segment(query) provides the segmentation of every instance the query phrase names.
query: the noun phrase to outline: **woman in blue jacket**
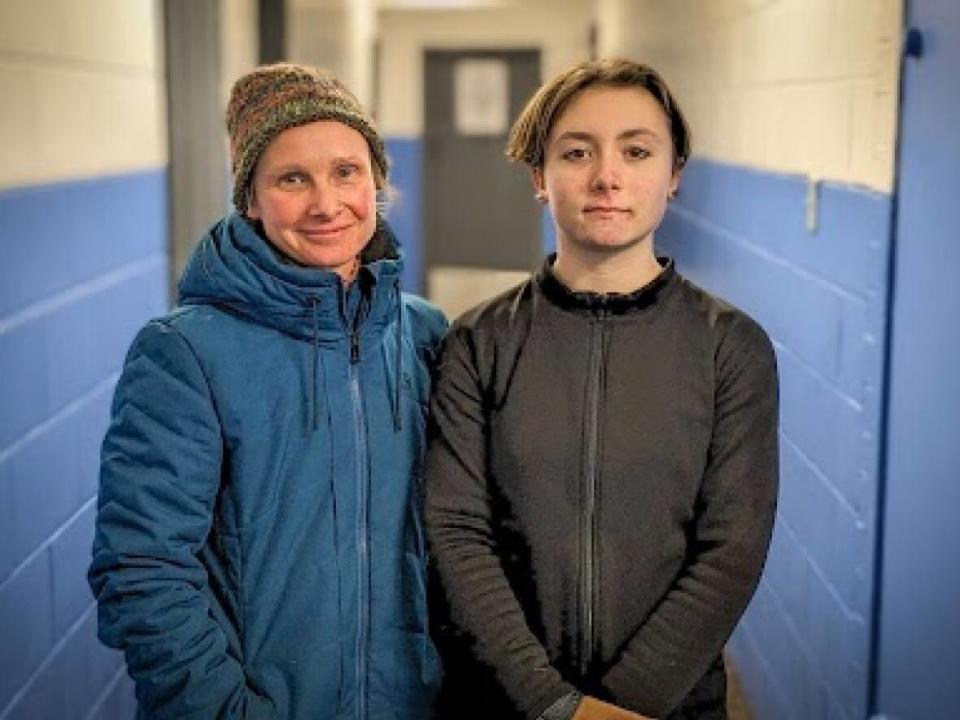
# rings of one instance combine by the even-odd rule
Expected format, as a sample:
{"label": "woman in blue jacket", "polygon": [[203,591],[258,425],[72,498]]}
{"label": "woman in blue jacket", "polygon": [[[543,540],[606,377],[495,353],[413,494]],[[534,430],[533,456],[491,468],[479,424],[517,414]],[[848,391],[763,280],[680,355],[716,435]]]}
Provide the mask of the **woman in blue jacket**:
{"label": "woman in blue jacket", "polygon": [[420,515],[421,457],[433,351],[446,323],[438,310],[399,291],[401,262],[394,238],[377,211],[377,193],[386,187],[387,163],[382,140],[356,99],[335,77],[311,68],[282,64],[257,69],[235,83],[227,113],[237,212],[218,222],[201,241],[179,284],[179,308],[143,327],[129,351],[115,396],[111,424],[103,446],[96,535],[89,580],[99,603],[100,636],[107,645],[123,649],[135,685],[140,718],[428,718],[440,668],[426,632],[424,548]]}

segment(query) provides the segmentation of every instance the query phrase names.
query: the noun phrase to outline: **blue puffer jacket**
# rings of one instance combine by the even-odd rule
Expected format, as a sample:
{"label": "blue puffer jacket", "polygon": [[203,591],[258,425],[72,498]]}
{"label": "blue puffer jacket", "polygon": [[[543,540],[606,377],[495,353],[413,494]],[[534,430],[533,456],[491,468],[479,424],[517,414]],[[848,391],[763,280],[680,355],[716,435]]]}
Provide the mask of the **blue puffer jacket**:
{"label": "blue puffer jacket", "polygon": [[417,719],[429,717],[440,668],[426,630],[424,546],[420,512],[421,463],[432,356],[446,321],[426,302],[399,293],[400,262],[390,232],[382,225],[368,247],[359,277],[346,292],[336,274],[282,263],[245,220],[234,215],[218,223],[202,241],[181,279],[179,308],[142,329],[129,352],[114,400],[112,422],[103,446],[96,535],[89,580],[99,603],[100,636],[107,645],[124,649],[143,718],[284,718]]}

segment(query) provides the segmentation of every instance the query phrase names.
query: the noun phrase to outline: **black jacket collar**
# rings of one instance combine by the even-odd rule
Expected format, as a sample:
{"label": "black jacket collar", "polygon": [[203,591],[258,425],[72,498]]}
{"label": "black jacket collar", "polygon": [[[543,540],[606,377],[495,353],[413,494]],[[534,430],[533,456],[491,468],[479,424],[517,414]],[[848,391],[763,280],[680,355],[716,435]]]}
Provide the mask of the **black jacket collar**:
{"label": "black jacket collar", "polygon": [[571,290],[561,282],[553,272],[553,265],[557,254],[550,254],[535,277],[544,295],[552,302],[564,309],[594,314],[602,311],[612,315],[621,315],[642,309],[654,303],[663,292],[672,285],[677,277],[674,262],[671,258],[663,257],[656,258],[663,269],[655,278],[645,285],[629,293],[601,293]]}

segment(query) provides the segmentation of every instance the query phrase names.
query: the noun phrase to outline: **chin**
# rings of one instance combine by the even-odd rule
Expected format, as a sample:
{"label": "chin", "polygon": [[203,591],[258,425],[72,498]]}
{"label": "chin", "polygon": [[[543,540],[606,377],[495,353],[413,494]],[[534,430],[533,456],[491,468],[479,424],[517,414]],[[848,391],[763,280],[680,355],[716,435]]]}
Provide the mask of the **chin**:
{"label": "chin", "polygon": [[595,238],[586,238],[576,244],[586,249],[601,252],[614,252],[632,247],[643,240],[630,237],[605,237]]}
{"label": "chin", "polygon": [[[320,269],[334,270],[352,262],[361,252],[363,246],[357,246],[355,250],[349,249],[341,244],[336,246],[329,246],[325,247],[316,245],[306,247],[295,259],[302,264]],[[350,243],[352,249],[355,243]]]}
{"label": "chin", "polygon": [[353,256],[344,258],[314,257],[304,259],[309,266],[319,269],[333,272],[342,267],[351,263]]}

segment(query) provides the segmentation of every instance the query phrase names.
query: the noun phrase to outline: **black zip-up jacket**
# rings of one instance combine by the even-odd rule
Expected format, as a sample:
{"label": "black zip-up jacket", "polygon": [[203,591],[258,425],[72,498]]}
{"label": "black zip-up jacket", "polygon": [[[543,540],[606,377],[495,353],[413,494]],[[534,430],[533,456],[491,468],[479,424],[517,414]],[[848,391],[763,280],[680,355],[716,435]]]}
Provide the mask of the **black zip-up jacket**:
{"label": "black zip-up jacket", "polygon": [[774,352],[765,332],[751,318],[680,277],[669,260],[655,280],[629,296],[569,292],[550,272],[550,258],[537,276],[466,314],[450,329],[442,348],[432,409],[432,442],[427,464],[426,519],[439,583],[434,626],[447,674],[439,713],[446,718],[535,718],[576,689],[654,718],[723,718],[726,689],[721,651],[754,590],[763,567],[775,513],[777,485],[777,382]]}

